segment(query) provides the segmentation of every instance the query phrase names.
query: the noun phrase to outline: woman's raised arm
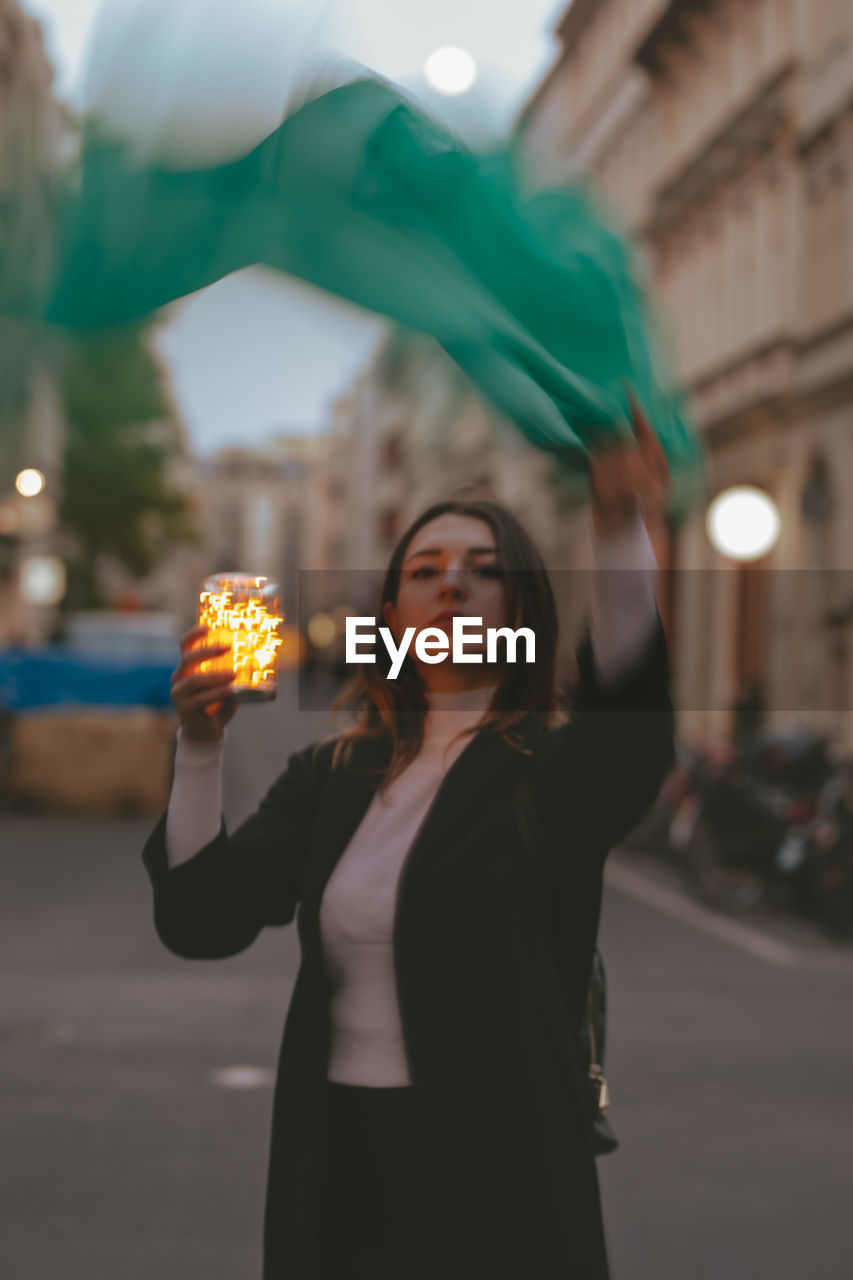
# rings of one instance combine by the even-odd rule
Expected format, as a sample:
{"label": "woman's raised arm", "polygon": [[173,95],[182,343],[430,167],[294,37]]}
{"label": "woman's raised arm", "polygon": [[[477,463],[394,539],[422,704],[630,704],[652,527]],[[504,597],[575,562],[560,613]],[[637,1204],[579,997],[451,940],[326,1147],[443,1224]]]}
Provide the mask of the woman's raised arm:
{"label": "woman's raised arm", "polygon": [[571,820],[574,839],[602,858],[635,826],[650,808],[675,760],[675,719],[670,693],[670,670],[666,637],[654,597],[653,580],[657,565],[642,513],[656,513],[663,507],[669,482],[668,468],[657,438],[639,406],[632,402],[635,439],[590,457],[595,564],[591,625],[576,652],[579,680],[570,723],[553,732],[554,753],[539,780],[541,802],[559,822],[561,806]]}

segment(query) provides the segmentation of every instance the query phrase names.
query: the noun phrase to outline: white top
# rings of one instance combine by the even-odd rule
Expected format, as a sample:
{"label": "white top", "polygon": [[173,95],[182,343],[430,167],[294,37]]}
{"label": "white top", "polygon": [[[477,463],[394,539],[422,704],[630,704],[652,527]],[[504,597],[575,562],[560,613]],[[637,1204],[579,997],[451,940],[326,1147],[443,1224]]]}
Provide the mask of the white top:
{"label": "white top", "polygon": [[428,694],[430,709],[426,718],[424,742],[416,759],[395,779],[385,796],[376,795],[333,871],[321,902],[320,921],[327,971],[334,987],[330,1014],[333,1032],[328,1078],[338,1082],[366,1085],[404,1085],[410,1083],[399,1018],[391,941],[401,872],[405,859],[443,776],[467,744],[471,736],[454,737],[461,729],[477,724],[489,706],[494,685],[456,693]]}
{"label": "white top", "polygon": [[[377,793],[333,871],[321,901],[320,924],[326,967],[334,989],[330,1009],[332,1036],[328,1078],[336,1082],[381,1087],[411,1084],[398,1008],[392,940],[400,875],[408,852],[444,775],[471,738],[458,732],[478,722],[489,705],[493,685],[456,693],[428,694],[429,706],[422,749],[381,798]],[[603,683],[613,680],[638,657],[657,622],[653,583],[657,566],[645,526],[639,515],[633,527],[617,538],[593,541],[596,569],[621,572],[595,572],[590,632],[597,672]],[[166,825],[166,848],[170,867],[187,860],[217,835],[220,829],[222,759],[227,731],[219,744],[197,744],[184,739],[179,729],[174,778]]]}

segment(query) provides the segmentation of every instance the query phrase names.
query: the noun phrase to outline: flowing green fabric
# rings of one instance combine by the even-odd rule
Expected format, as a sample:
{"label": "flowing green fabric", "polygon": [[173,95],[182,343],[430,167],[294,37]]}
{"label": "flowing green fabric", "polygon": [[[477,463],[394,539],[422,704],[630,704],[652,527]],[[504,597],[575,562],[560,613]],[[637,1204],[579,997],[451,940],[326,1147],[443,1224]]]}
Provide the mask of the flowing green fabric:
{"label": "flowing green fabric", "polygon": [[630,244],[608,226],[589,193],[580,186],[564,186],[525,196],[520,179],[520,156],[512,144],[481,155],[470,150],[387,83],[365,76],[321,94],[299,108],[257,147],[233,162],[205,168],[178,168],[134,161],[131,150],[120,143],[90,142],[84,150],[81,186],[63,208],[58,227],[57,274],[45,317],[56,326],[89,328],[128,322],[248,266],[266,264],[435,338],[488,398],[533,444],[558,456],[572,476],[586,477],[590,448],[629,432],[625,381],[630,384],[656,428],[673,472],[672,514],[681,515],[705,488],[703,455],[678,393],[662,386],[651,312],[633,275]]}

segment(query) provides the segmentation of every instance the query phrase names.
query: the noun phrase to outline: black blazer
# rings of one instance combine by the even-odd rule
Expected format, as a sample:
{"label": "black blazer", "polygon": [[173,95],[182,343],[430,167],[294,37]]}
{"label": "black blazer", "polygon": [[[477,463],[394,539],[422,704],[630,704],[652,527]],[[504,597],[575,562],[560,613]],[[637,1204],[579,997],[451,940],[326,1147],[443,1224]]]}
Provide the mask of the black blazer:
{"label": "black blazer", "polygon": [[[528,729],[529,757],[485,729],[473,736],[447,772],[407,858],[401,881],[394,932],[394,952],[404,1039],[439,1217],[446,1280],[516,1280],[523,1274],[541,1280],[607,1280],[608,1271],[589,1110],[577,1040],[577,1019],[566,1019],[566,1005],[582,1014],[597,936],[605,855],[649,809],[674,761],[674,722],[665,636],[660,620],[640,660],[612,686],[599,685],[588,632],[577,650],[580,679],[572,720],[557,729]],[[375,789],[355,768],[390,760],[390,741],[385,737],[360,748],[351,770],[329,769],[333,743],[314,744],[293,755],[255,813],[230,835],[225,830],[189,860],[170,870],[165,853],[165,814],[145,844],[143,859],[153,887],[155,928],[162,943],[179,957],[217,959],[248,948],[263,926],[297,923],[302,959],[284,1027],[274,1099],[265,1220],[264,1280],[311,1280],[329,1043],[329,984],[324,967],[319,926],[319,905],[330,875],[370,804]],[[512,816],[509,792],[525,773],[538,809],[561,922],[559,974],[546,938],[546,918],[532,865]]]}

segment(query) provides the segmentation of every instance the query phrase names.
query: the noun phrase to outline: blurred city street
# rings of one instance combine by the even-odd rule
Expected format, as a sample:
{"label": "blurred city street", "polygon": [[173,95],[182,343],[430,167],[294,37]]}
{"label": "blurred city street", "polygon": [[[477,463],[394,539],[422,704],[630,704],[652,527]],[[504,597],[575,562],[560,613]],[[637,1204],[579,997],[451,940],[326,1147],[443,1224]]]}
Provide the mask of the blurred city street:
{"label": "blurred city street", "polygon": [[[271,1075],[299,958],[296,930],[267,931],[246,954],[224,962],[184,962],[164,951],[153,931],[150,888],[139,856],[150,820],[6,818],[0,826],[2,1013],[0,1017],[0,1123],[5,1134],[2,1188],[8,1272],[22,1280],[148,1280],[247,1280],[260,1275],[262,1210],[271,1106]],[[813,925],[767,914],[716,932],[715,919],[689,903],[658,863],[616,851],[610,862],[600,941],[610,986],[607,1070],[613,1097],[611,1116],[622,1147],[598,1162],[614,1280],[843,1280],[849,1260],[849,1138],[853,1116],[850,1082],[853,1063],[853,952],[824,942]],[[274,705],[242,709],[230,727],[224,804],[231,823],[250,810],[291,751],[327,733],[332,721],[324,713],[300,713],[292,678]],[[255,1074],[213,1077],[227,1068],[254,1068]]]}
{"label": "blurred city street", "polygon": [[[328,712],[333,678],[356,674],[372,711],[417,749],[390,824],[362,829],[337,912],[344,989],[334,1011],[346,1058],[369,1080],[400,1038],[390,992],[360,966],[392,916],[385,868],[405,852],[438,782],[438,742],[416,686],[346,644],[352,621],[400,631],[422,690],[469,714],[483,689],[461,654],[437,672],[417,644],[450,619],[521,624],[530,673],[504,671],[493,709],[507,727],[560,701],[590,706],[576,645],[591,610],[595,674],[616,673],[614,712],[664,706],[663,649],[620,685],[655,606],[666,647],[677,756],[653,808],[608,858],[599,941],[607,972],[605,1068],[619,1150],[597,1161],[612,1280],[849,1280],[853,1099],[853,5],[839,0],[425,0],[397,6],[382,0],[0,0],[0,1110],[5,1271],[20,1280],[261,1280],[274,1072],[300,958],[297,928],[267,929],[244,954],[220,962],[179,960],[158,941],[142,848],[172,788],[176,715],[195,739],[226,718],[221,671],[255,695],[279,679],[275,702],[242,706],[227,728],[222,801],[233,832],[301,748],[339,729]],[[427,1008],[452,995],[422,1041],[454,1055],[441,1152],[460,1177],[457,1271],[542,1280],[511,1233],[554,1230],[574,1258],[600,1257],[564,1280],[602,1280],[598,1223],[587,1194],[548,1217],[517,1211],[553,1135],[494,1128],[451,1106],[486,1063],[503,1122],[521,1113],[516,1031],[543,989],[522,967],[526,1005],[484,998],[508,993],[520,895],[504,877],[505,916],[476,893],[455,953],[452,925],[423,959]],[[669,751],[615,729],[609,742],[642,764],[631,780],[608,753],[593,799],[607,818]],[[319,1134],[276,1117],[285,1188],[295,1187]],[[598,897],[571,888],[573,951],[586,963]],[[505,826],[488,798],[464,795],[489,861]],[[543,1070],[536,1111],[560,1124],[571,1091]],[[276,1260],[300,1255],[293,1236],[265,1256],[273,1280],[309,1280]],[[200,804],[190,760],[175,789],[190,826]],[[180,657],[199,621],[220,649]],[[307,1045],[326,1013],[318,1000],[300,1029]],[[474,1032],[471,1009],[490,1015],[493,1040]],[[557,801],[570,820],[578,786]],[[477,1135],[458,1158],[457,1132]]]}

